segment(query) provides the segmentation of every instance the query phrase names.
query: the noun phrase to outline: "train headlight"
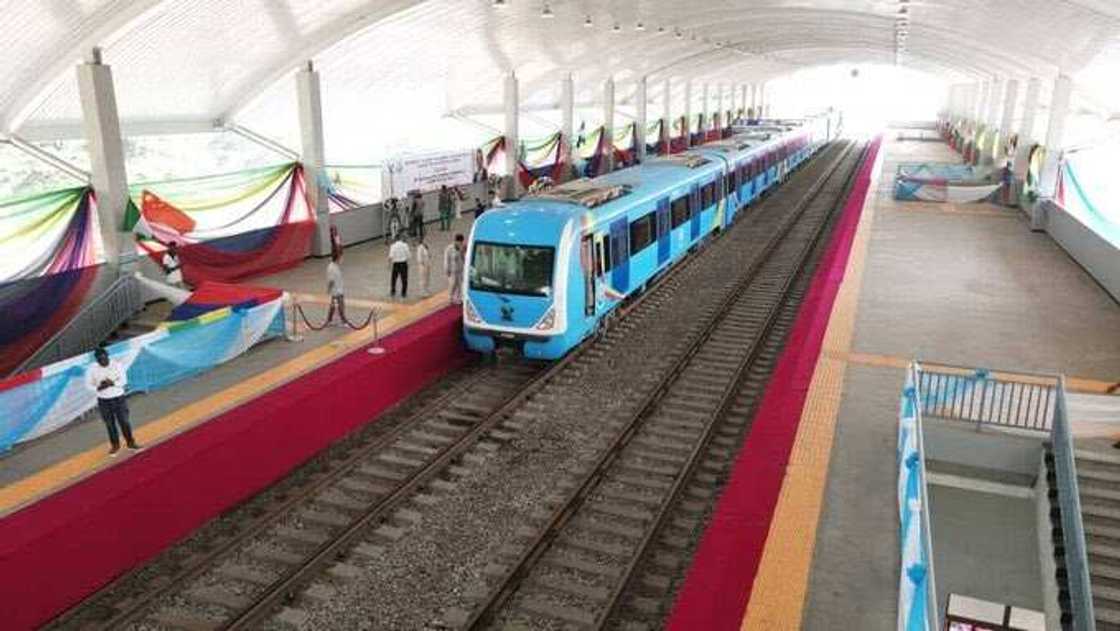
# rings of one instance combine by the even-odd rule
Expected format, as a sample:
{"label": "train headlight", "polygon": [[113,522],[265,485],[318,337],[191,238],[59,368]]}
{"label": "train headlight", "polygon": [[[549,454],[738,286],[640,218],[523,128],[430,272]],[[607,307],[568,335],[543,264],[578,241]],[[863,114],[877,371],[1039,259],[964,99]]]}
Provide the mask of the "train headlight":
{"label": "train headlight", "polygon": [[554,309],[551,307],[541,320],[533,327],[537,330],[549,330],[555,327],[556,314]]}
{"label": "train headlight", "polygon": [[481,324],[482,321],[469,299],[463,301],[463,309],[465,318],[468,323],[477,324]]}

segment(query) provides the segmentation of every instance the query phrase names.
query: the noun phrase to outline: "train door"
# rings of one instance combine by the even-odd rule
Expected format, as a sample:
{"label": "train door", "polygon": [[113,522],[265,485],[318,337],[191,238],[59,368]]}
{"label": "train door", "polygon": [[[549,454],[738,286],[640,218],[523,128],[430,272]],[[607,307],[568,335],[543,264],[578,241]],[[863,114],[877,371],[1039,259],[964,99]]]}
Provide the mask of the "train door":
{"label": "train door", "polygon": [[667,197],[658,201],[657,206],[657,241],[658,253],[657,258],[659,267],[665,264],[670,257],[671,249],[671,231],[670,202]]}
{"label": "train door", "polygon": [[629,251],[628,240],[629,224],[625,216],[613,221],[610,225],[610,256],[612,264],[611,277],[611,284],[617,292],[624,294],[629,293]]}
{"label": "train door", "polygon": [[582,237],[580,245],[580,259],[584,280],[585,315],[594,316],[596,309],[596,285],[597,267],[595,259],[595,248],[594,233],[589,233]]}
{"label": "train door", "polygon": [[693,184],[690,193],[690,209],[691,213],[690,226],[690,241],[694,241],[700,236],[702,214],[704,210],[701,205],[701,193],[699,184]]}

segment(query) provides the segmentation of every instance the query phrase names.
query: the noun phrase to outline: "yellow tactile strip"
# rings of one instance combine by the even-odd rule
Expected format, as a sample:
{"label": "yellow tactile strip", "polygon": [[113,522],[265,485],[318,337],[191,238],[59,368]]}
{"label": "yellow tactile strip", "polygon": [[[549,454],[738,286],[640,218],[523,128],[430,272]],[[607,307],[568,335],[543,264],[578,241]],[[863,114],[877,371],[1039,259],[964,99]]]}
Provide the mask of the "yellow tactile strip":
{"label": "yellow tactile strip", "polygon": [[847,362],[838,358],[849,353],[854,333],[856,311],[876,199],[872,190],[865,202],[843,279],[837,295],[823,341],[822,352],[812,378],[787,468],[741,629],[780,630],[800,628],[827,475]]}
{"label": "yellow tactile strip", "polygon": [[[891,356],[852,352],[852,347],[858,303],[875,209],[885,205],[873,188],[865,203],[843,280],[833,307],[819,359],[812,378],[791,455],[741,629],[774,631],[801,629],[812,562],[846,370],[849,363],[905,369],[910,360]],[[1103,393],[1113,384],[1098,380],[1066,377],[1067,390],[1088,393]],[[963,211],[947,208],[918,210],[951,214],[1004,215],[1002,211]],[[995,377],[1003,376],[1029,380],[1033,376],[1014,373],[993,373]],[[877,178],[873,178],[873,187],[881,187]],[[891,203],[891,210],[902,210]]]}
{"label": "yellow tactile strip", "polygon": [[[291,381],[373,340],[372,328],[352,332],[323,345],[314,348],[299,356],[137,428],[135,433],[138,441],[149,446],[165,441],[249,400]],[[119,462],[108,457],[104,446],[99,445],[54,464],[26,477],[0,488],[0,516],[8,514]],[[393,305],[391,311],[380,320],[379,334],[383,336],[401,328],[447,305],[448,299],[445,291],[417,303]]]}

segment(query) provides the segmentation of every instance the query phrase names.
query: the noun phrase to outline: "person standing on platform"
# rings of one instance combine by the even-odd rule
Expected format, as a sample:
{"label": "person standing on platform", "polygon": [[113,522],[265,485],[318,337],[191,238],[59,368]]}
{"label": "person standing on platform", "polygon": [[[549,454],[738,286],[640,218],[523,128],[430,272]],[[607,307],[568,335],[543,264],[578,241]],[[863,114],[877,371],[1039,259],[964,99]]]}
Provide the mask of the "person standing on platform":
{"label": "person standing on platform", "polygon": [[440,219],[440,230],[445,231],[449,230],[451,225],[451,220],[453,209],[453,205],[451,193],[446,185],[441,185],[438,198],[439,213]]}
{"label": "person standing on platform", "polygon": [[103,348],[97,348],[94,352],[96,363],[88,368],[86,374],[86,386],[97,395],[99,411],[107,430],[111,446],[109,456],[114,458],[120,449],[119,433],[123,433],[128,449],[139,451],[140,447],[134,439],[129,421],[129,412],[125,398],[125,388],[127,384],[126,373],[120,364],[110,359],[107,351]]}
{"label": "person standing on platform", "polygon": [[430,296],[430,278],[431,274],[430,263],[430,251],[424,240],[419,240],[416,246],[416,257],[421,290],[421,294],[424,298]]}
{"label": "person standing on platform", "polygon": [[407,298],[408,273],[408,261],[411,255],[410,249],[403,237],[399,237],[390,247],[388,256],[391,266],[391,279],[390,284],[391,294],[391,298],[395,298],[398,278],[400,280],[401,288],[401,296],[402,300]]}
{"label": "person standing on platform", "polygon": [[454,216],[456,220],[462,219],[463,204],[466,198],[466,196],[459,187],[452,187],[451,191],[454,196],[454,200],[455,212]]}
{"label": "person standing on platform", "polygon": [[475,199],[474,218],[476,221],[482,216],[486,209],[484,204],[481,199],[476,197]]}
{"label": "person standing on platform", "polygon": [[424,235],[424,203],[422,195],[419,191],[414,191],[412,195],[411,208],[410,216],[412,236],[416,238],[423,239]]}
{"label": "person standing on platform", "polygon": [[491,189],[490,204],[490,208],[499,208],[505,205],[504,204],[497,188]]}
{"label": "person standing on platform", "polygon": [[166,282],[170,285],[180,288],[185,288],[181,267],[181,263],[178,251],[178,242],[172,241],[168,245],[165,253],[161,260],[161,265],[165,274]]}
{"label": "person standing on platform", "polygon": [[463,234],[456,234],[453,242],[448,245],[444,252],[444,270],[448,279],[450,304],[462,304],[462,282],[465,253],[465,240]]}
{"label": "person standing on platform", "polygon": [[340,262],[342,255],[341,248],[332,254],[332,259],[327,268],[327,290],[330,302],[327,319],[328,323],[332,322],[336,311],[340,318],[340,325],[345,323],[344,282]]}

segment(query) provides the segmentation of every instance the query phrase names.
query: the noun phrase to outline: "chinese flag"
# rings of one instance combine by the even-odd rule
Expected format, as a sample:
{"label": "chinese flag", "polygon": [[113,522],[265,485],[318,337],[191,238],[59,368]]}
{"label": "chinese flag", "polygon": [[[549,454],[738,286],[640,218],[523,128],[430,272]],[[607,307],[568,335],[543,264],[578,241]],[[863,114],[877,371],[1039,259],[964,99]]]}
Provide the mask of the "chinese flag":
{"label": "chinese flag", "polygon": [[141,214],[149,223],[157,223],[181,234],[191,233],[195,226],[195,221],[183,212],[149,191],[144,189],[141,196]]}

